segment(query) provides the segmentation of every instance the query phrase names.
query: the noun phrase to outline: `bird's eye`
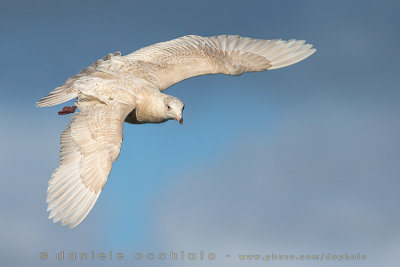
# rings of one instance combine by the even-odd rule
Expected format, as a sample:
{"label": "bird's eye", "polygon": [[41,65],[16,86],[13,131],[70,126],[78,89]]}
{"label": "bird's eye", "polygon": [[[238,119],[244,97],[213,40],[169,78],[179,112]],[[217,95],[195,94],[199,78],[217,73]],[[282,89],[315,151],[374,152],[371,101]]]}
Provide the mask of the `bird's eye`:
{"label": "bird's eye", "polygon": [[171,109],[172,108],[168,105],[167,107],[169,111]]}

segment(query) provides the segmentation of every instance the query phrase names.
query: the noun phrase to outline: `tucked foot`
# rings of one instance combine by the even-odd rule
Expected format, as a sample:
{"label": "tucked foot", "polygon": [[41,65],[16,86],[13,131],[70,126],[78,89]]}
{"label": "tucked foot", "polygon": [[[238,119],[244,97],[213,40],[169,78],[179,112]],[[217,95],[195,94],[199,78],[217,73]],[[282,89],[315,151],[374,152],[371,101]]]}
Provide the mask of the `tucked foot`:
{"label": "tucked foot", "polygon": [[61,110],[63,111],[59,111],[58,114],[59,115],[64,115],[72,113],[74,113],[77,107],[78,106],[73,105],[75,106],[66,106]]}

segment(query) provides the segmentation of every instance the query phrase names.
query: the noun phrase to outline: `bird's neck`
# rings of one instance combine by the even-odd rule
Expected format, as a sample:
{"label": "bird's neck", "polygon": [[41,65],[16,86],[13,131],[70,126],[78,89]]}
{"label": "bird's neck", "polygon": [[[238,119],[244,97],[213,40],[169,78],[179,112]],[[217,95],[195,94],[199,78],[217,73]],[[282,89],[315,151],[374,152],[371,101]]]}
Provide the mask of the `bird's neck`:
{"label": "bird's neck", "polygon": [[136,117],[138,122],[145,123],[159,123],[164,122],[167,120],[164,115],[164,105],[165,105],[163,100],[162,93],[154,93],[146,95],[141,100],[138,104],[137,102],[136,111]]}

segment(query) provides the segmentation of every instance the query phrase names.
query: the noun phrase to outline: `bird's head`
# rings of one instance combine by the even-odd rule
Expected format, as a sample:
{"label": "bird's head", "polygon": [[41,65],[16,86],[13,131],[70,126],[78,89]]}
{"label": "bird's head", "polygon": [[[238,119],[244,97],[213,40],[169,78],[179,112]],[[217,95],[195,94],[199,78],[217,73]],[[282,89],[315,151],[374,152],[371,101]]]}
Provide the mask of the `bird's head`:
{"label": "bird's head", "polygon": [[183,124],[183,120],[182,115],[184,107],[184,103],[182,101],[175,97],[167,95],[165,95],[164,100],[164,110],[166,117],[166,119],[171,120],[177,120],[182,126]]}

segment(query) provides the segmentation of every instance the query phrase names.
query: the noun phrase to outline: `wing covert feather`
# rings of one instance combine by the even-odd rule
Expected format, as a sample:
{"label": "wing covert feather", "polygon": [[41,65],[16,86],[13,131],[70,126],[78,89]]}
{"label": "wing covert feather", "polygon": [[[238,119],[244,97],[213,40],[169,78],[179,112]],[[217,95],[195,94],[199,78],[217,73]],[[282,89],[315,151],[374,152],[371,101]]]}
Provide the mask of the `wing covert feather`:
{"label": "wing covert feather", "polygon": [[305,44],[305,41],[291,40],[287,42],[279,39],[273,40],[263,40],[237,36],[238,35],[225,35],[210,37],[204,37],[193,35],[189,35],[169,41],[160,43],[140,49],[124,57],[130,60],[144,63],[145,66],[159,78],[159,82],[158,86],[162,92],[172,85],[188,78],[200,75],[222,73],[220,74],[239,75],[246,72],[262,71],[284,67],[295,63],[304,59],[314,53],[315,51],[310,44]]}

